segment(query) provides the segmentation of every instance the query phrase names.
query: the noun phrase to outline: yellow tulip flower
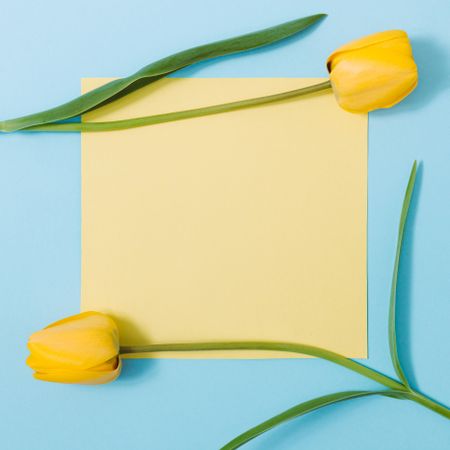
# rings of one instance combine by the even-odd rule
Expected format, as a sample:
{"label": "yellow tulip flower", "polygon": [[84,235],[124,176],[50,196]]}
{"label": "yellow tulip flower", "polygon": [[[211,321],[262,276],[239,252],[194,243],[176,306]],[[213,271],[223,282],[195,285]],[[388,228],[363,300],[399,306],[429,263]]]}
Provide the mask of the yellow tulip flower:
{"label": "yellow tulip flower", "polygon": [[333,90],[338,102],[342,108],[348,111],[362,113],[381,108],[388,108],[399,102],[413,91],[417,85],[418,79],[417,67],[413,58],[412,49],[406,32],[399,30],[393,30],[373,34],[351,42],[339,48],[330,55],[327,61],[327,65]]}
{"label": "yellow tulip flower", "polygon": [[115,322],[107,315],[96,312],[84,312],[56,322],[30,336],[28,343],[30,354],[26,363],[35,371],[34,377],[40,380],[64,383],[93,384],[103,384],[114,380],[119,376],[121,368],[121,360],[119,354],[119,334]]}

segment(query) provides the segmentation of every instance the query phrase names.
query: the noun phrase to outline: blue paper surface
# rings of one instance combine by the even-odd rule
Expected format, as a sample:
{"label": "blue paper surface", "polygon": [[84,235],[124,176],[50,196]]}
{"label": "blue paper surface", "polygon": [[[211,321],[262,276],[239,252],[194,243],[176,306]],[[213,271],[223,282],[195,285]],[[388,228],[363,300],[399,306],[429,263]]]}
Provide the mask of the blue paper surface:
{"label": "blue paper surface", "polygon": [[[386,29],[401,28],[409,32],[420,73],[420,86],[406,101],[391,110],[372,113],[369,117],[369,354],[368,365],[393,375],[388,355],[387,322],[389,289],[402,196],[413,159],[421,161],[399,284],[400,352],[408,372],[424,392],[450,405],[449,372],[450,212],[450,154],[448,121],[450,100],[450,10],[447,0],[411,1],[404,0],[299,2],[295,0],[153,1],[81,0],[71,3],[48,0],[33,3],[22,0],[2,4],[0,94],[0,118],[5,119],[53,106],[80,94],[80,77],[125,76],[147,63],[185,48],[319,12],[327,12],[330,16],[314,30],[266,49],[205,63],[179,72],[178,76],[207,77],[317,77],[326,75],[324,62],[330,51],[351,39]],[[138,360],[126,361],[122,378],[113,384],[97,387],[69,386],[36,382],[25,364],[27,335],[51,322],[79,311],[80,281],[80,137],[76,134],[22,134],[0,135],[0,260],[2,369],[0,373],[0,441],[3,450],[153,449],[158,450],[215,450],[242,431],[299,402],[333,391],[378,387],[359,376],[319,360],[227,361]],[[449,448],[450,428],[446,420],[413,403],[382,398],[368,398],[337,405],[289,423],[246,445],[249,450],[376,449],[416,450]]]}

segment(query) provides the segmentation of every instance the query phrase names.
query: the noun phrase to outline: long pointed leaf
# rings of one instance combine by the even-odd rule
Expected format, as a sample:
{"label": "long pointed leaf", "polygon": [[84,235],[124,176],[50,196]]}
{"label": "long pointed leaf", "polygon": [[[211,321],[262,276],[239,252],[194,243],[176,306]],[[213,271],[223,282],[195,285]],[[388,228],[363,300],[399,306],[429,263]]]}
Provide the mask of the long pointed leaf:
{"label": "long pointed leaf", "polygon": [[180,69],[198,62],[217,57],[236,53],[253,49],[271,44],[291,36],[307,28],[326,16],[324,13],[295,20],[259,31],[189,49],[159,60],[146,66],[131,76],[113,81],[62,105],[38,113],[0,122],[0,131],[8,132],[15,131],[37,125],[73,118],[123,96]]}
{"label": "long pointed leaf", "polygon": [[391,358],[395,370],[401,381],[407,386],[410,385],[404,372],[399,358],[397,344],[396,321],[396,304],[397,294],[398,274],[406,223],[416,178],[417,162],[415,161],[412,167],[408,183],[404,197],[400,219],[398,233],[396,253],[392,280],[390,297],[389,316],[389,343]]}
{"label": "long pointed leaf", "polygon": [[345,391],[326,395],[304,402],[291,408],[248,430],[231,441],[221,448],[221,450],[235,450],[256,437],[283,423],[323,407],[343,401],[373,395],[380,395],[397,398],[404,396],[404,392],[390,391]]}

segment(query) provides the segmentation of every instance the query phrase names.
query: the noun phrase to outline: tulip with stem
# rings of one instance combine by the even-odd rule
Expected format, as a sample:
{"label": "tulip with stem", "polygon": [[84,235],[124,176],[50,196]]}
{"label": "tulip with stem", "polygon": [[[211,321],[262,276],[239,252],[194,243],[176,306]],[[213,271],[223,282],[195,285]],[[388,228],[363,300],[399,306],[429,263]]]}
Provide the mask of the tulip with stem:
{"label": "tulip with stem", "polygon": [[390,377],[363,364],[326,349],[297,343],[253,341],[231,342],[211,342],[154,344],[130,346],[120,346],[117,328],[113,320],[107,315],[97,312],[85,312],[55,323],[31,336],[28,344],[31,354],[26,363],[35,370],[34,376],[40,380],[67,383],[97,384],[113,381],[120,375],[121,355],[159,352],[229,350],[267,350],[302,354],[318,357],[353,371],[378,383],[388,389],[363,391],[358,390],[332,393],[297,405],[275,416],[240,435],[224,446],[221,450],[234,450],[261,434],[284,422],[337,402],[368,396],[379,395],[397,399],[411,400],[449,419],[450,409],[420,392],[412,387],[402,367],[397,348],[396,325],[396,305],[398,273],[406,223],[416,177],[416,164],[414,162],[406,190],[401,213],[392,282],[389,315],[389,340],[391,357],[398,379]]}
{"label": "tulip with stem", "polygon": [[[418,78],[417,69],[407,34],[400,30],[391,30],[370,35],[349,43],[339,48],[329,56],[327,63],[330,79],[314,85],[298,89],[262,97],[246,99],[227,103],[142,117],[104,122],[77,122],[61,123],[61,119],[76,117],[68,111],[88,112],[127,94],[117,94],[90,108],[78,106],[83,97],[73,101],[79,109],[70,108],[63,106],[22,118],[0,122],[0,131],[11,131],[20,130],[42,132],[96,132],[115,131],[182,120],[254,107],[290,99],[303,97],[325,91],[333,91],[337,101],[343,109],[356,113],[364,113],[383,108],[388,108],[398,103],[413,91],[417,84]],[[120,83],[122,80],[116,80],[85,95],[94,95],[103,88],[107,89],[111,83]],[[308,24],[312,23],[312,19],[308,17]],[[318,20],[318,16],[314,16],[314,22]],[[59,115],[53,111],[62,111]]]}

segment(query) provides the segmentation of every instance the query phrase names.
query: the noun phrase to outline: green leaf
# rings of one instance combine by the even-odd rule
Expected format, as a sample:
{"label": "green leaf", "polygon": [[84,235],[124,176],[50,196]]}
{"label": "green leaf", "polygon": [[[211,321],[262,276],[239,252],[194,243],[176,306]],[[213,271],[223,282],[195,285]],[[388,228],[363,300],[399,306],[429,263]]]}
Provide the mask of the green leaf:
{"label": "green leaf", "polygon": [[409,383],[401,365],[398,354],[396,326],[396,304],[397,294],[398,274],[406,223],[416,178],[417,162],[415,161],[412,167],[403,202],[398,232],[397,245],[391,288],[389,312],[389,343],[391,359],[396,372],[402,382],[409,387]]}
{"label": "green leaf", "polygon": [[48,110],[18,118],[0,122],[0,131],[11,132],[37,125],[50,123],[75,117],[117,99],[182,68],[202,61],[217,57],[236,53],[253,49],[271,44],[291,36],[307,28],[326,16],[324,13],[295,20],[259,31],[189,49],[175,54],[150,64],[128,77],[113,81],[64,104]]}
{"label": "green leaf", "polygon": [[388,391],[345,391],[326,395],[304,402],[289,409],[246,431],[222,447],[221,450],[235,450],[256,437],[285,422],[323,407],[343,401],[373,395],[380,395],[397,398],[404,398],[404,392]]}

